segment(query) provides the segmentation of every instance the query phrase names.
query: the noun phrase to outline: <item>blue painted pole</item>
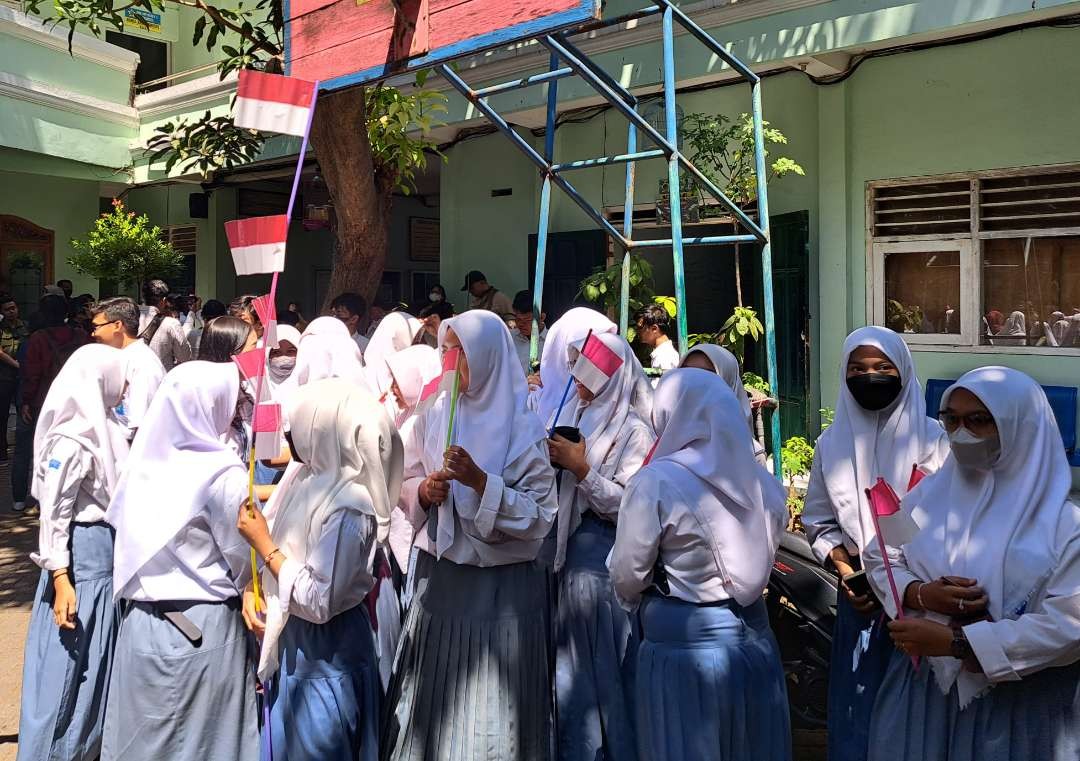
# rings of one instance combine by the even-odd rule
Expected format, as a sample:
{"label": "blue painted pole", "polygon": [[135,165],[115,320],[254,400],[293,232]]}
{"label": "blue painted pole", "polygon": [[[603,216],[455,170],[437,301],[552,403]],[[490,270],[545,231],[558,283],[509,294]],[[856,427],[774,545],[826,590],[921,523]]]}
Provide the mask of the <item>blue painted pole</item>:
{"label": "blue painted pole", "polygon": [[676,147],[678,143],[678,130],[676,106],[676,80],[674,51],[673,9],[669,5],[664,9],[662,18],[665,122],[667,142],[673,149],[668,158],[668,171],[673,265],[677,311],[677,346],[682,357],[687,350],[687,335],[686,298],[681,205],[680,164]]}
{"label": "blue painted pole", "polygon": [[[769,234],[769,214],[762,117],[761,83],[759,79],[751,84],[753,129],[759,224],[767,236],[761,248],[761,259],[764,305],[763,304],[768,380],[772,394],[779,400],[779,387],[777,365],[771,249]],[[780,408],[779,404],[771,413],[771,433],[774,474],[782,479]]]}
{"label": "blue painted pole", "polygon": [[[530,340],[530,370],[536,369],[539,358],[539,339],[546,260],[550,220],[550,204],[553,173],[550,171],[544,174],[542,182],[538,226],[536,259],[534,277],[532,320]],[[553,160],[555,143],[557,111],[557,92],[558,82],[556,78],[547,84],[547,106],[544,151],[544,160],[550,166]],[[558,71],[559,58],[552,53],[549,62],[550,71]]]}
{"label": "blue painted pole", "polygon": [[[619,332],[625,338],[628,334],[631,249],[624,245],[621,269],[620,305],[619,314]],[[626,241],[633,241],[633,218],[635,187],[635,162],[626,163],[624,206],[623,235]],[[628,155],[637,155],[643,158],[647,154],[664,155],[663,150],[648,151],[637,153],[637,132],[634,122],[630,120],[628,127],[626,151]]]}
{"label": "blue painted pole", "polygon": [[[750,234],[744,235],[709,236],[687,237],[682,238],[683,245],[728,245],[736,243],[758,243],[757,237]],[[671,238],[666,239],[653,239],[632,241],[632,248],[655,248],[671,246],[673,242]]]}
{"label": "blue painted pole", "polygon": [[573,75],[573,71],[568,67],[554,68],[546,72],[516,80],[506,82],[473,91],[477,97],[484,97],[547,82],[550,82]]}

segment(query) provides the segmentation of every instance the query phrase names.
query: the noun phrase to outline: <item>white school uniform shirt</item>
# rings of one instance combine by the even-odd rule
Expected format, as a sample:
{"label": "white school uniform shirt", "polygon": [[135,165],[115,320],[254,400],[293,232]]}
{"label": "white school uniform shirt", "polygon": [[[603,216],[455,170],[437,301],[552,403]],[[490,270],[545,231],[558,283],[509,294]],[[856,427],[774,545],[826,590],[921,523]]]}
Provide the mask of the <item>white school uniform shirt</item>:
{"label": "white school uniform shirt", "polygon": [[745,606],[761,599],[787,517],[786,495],[780,483],[754,461],[742,410],[729,387],[716,374],[690,367],[665,374],[658,386],[652,415],[658,438],[651,460],[630,480],[621,502],[615,543],[607,563],[617,599],[626,610],[634,610],[653,581],[653,568],[661,561],[666,574],[670,595],[689,602],[703,603],[732,599]]}
{"label": "white school uniform shirt", "polygon": [[123,406],[124,420],[128,428],[133,432],[137,430],[145,414],[165,375],[165,370],[158,356],[141,340],[137,339],[123,349],[127,354],[127,388],[124,395]]}
{"label": "white school uniform shirt", "polygon": [[679,367],[681,359],[673,341],[667,340],[655,347],[650,354],[650,365],[652,369],[670,370]]}
{"label": "white school uniform shirt", "polygon": [[[1067,665],[1080,660],[1080,507],[1068,500],[1072,477],[1052,410],[1039,384],[1021,372],[1001,367],[983,367],[965,374],[945,394],[941,404],[946,405],[953,390],[964,387],[980,399],[996,420],[1001,453],[990,470],[962,467],[951,457],[938,473],[922,481],[901,503],[920,529],[912,540],[890,555],[897,591],[901,595],[910,583],[954,575],[975,579],[988,596],[989,619],[962,627],[984,673],[965,672],[955,658],[929,657],[936,683],[944,695],[956,687],[961,708],[987,692],[995,682],[1014,681],[1047,668]],[[871,581],[879,589],[889,589],[884,568],[871,565]],[[934,612],[908,610],[907,614],[949,624],[949,618]],[[890,593],[880,598],[891,617],[898,613]]]}
{"label": "white school uniform shirt", "polygon": [[[430,509],[416,542],[418,548],[456,563],[487,567],[534,560],[554,521],[557,509],[554,472],[549,461],[545,430],[537,415],[526,408],[527,386],[514,352],[512,338],[503,321],[491,311],[473,310],[441,322],[440,345],[451,327],[460,341],[470,369],[470,386],[458,399],[452,442],[467,451],[488,479],[482,495],[458,482],[451,482],[451,491],[446,501]],[[425,477],[443,466],[450,409],[450,393],[442,392],[427,411],[418,417],[405,445],[406,479],[399,504],[415,525],[426,513],[419,504],[418,487]]]}
{"label": "white school uniform shirt", "polygon": [[[531,338],[524,336],[517,329],[510,332],[512,332],[516,354],[524,372],[528,375],[531,371],[530,364],[530,356]],[[547,335],[547,328],[540,331],[538,338],[538,361],[542,361],[544,345]]]}
{"label": "white school uniform shirt", "polygon": [[351,339],[355,342],[362,355],[365,353],[371,340],[366,336],[358,332],[351,334]]}
{"label": "white school uniform shirt", "polygon": [[33,446],[33,467],[30,491],[40,504],[39,544],[37,552],[31,555],[32,561],[47,571],[64,568],[70,565],[69,539],[71,522],[92,523],[103,521],[108,502],[117,484],[128,450],[126,429],[116,418],[111,409],[120,399],[124,384],[127,357],[123,351],[100,344],[91,344],[79,348],[62,367],[44,401],[35,430]]}
{"label": "white school uniform shirt", "polygon": [[[815,557],[823,564],[834,548],[843,545],[852,556],[863,555],[864,566],[877,550],[874,528],[864,490],[873,487],[879,477],[884,478],[899,496],[905,493],[915,464],[926,474],[935,472],[949,455],[947,436],[937,420],[928,416],[924,396],[910,352],[900,335],[886,328],[867,326],[852,332],[845,341],[841,357],[839,388],[835,419],[818,440],[810,473],[802,520]],[[856,402],[846,385],[848,358],[855,349],[864,345],[876,348],[887,356],[899,371],[902,387],[900,395],[893,405],[879,412],[867,411]]]}

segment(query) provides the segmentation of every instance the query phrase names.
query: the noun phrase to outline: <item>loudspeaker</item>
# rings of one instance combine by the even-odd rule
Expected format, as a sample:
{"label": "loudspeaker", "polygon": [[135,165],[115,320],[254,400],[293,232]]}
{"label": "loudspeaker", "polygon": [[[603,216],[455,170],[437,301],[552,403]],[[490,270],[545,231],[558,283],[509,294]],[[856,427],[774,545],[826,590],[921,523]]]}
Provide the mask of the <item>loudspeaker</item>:
{"label": "loudspeaker", "polygon": [[209,215],[209,195],[206,193],[189,193],[189,217],[195,219],[206,219]]}

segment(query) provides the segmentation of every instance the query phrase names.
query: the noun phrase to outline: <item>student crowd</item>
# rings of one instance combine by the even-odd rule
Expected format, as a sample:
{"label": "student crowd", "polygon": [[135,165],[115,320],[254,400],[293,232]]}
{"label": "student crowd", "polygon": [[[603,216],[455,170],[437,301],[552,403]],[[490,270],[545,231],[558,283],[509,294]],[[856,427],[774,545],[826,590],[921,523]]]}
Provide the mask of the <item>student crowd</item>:
{"label": "student crowd", "polygon": [[[496,293],[479,272],[469,274],[473,308],[455,317],[439,287],[417,317],[401,311],[381,314],[370,332],[362,298],[347,293],[334,300],[331,314],[305,323],[294,310],[277,325],[263,393],[283,407],[285,445],[278,457],[250,463],[255,387],[231,360],[266,337],[250,297],[173,310],[161,285],[149,284],[142,308],[124,297],[89,305],[84,333],[95,338],[61,361],[33,414],[30,492],[40,507],[40,581],[25,649],[19,761],[118,759],[362,759],[366,761],[788,761],[792,749],[784,672],[763,599],[787,513],[785,489],[766,470],[737,360],[719,345],[696,346],[680,361],[666,337],[665,316],[648,309],[637,322],[664,374],[655,388],[614,323],[595,310],[572,308],[546,330],[537,373],[520,349],[533,319],[531,304]],[[1068,498],[1072,477],[1051,410],[1038,384],[1019,371],[987,366],[963,375],[929,418],[911,355],[898,333],[869,326],[845,341],[836,416],[817,446],[803,519],[815,555],[841,576],[828,705],[830,759],[886,761],[1080,759],[1080,511]],[[865,492],[881,477],[897,491],[919,531],[902,545],[880,551]],[[458,349],[456,389],[426,396]],[[249,465],[256,467],[256,500],[249,499]],[[598,351],[604,377],[585,371]],[[847,584],[861,569],[870,585]]]}

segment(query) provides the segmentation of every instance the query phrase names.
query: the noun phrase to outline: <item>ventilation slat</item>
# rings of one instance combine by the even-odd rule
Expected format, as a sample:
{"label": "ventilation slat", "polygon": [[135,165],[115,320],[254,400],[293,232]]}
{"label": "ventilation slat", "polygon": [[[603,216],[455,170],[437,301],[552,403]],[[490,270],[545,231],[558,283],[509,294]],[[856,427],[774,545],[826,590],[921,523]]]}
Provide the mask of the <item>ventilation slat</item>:
{"label": "ventilation slat", "polygon": [[970,231],[971,221],[971,184],[969,180],[952,180],[940,182],[925,181],[904,185],[892,185],[875,188],[873,195],[873,236],[911,236],[961,233]]}

